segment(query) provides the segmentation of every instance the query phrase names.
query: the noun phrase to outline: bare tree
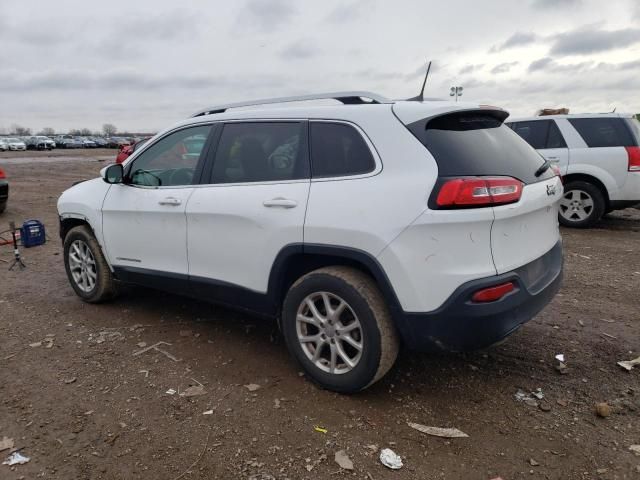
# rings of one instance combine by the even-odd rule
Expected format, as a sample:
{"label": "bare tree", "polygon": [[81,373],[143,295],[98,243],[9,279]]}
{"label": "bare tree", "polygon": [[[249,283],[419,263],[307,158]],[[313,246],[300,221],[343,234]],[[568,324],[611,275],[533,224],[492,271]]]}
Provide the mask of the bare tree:
{"label": "bare tree", "polygon": [[71,129],[70,131],[69,129],[69,134],[73,136],[80,136],[81,134],[81,130],[79,129]]}
{"label": "bare tree", "polygon": [[24,127],[21,126],[17,124],[13,124],[11,127],[11,134],[14,134],[18,136],[30,136],[32,133],[30,128]]}
{"label": "bare tree", "polygon": [[55,131],[53,128],[49,127],[44,127],[39,134],[40,135],[49,136],[53,136],[55,135]]}
{"label": "bare tree", "polygon": [[115,125],[107,123],[103,125],[102,129],[105,136],[108,137],[115,135],[117,131],[117,129]]}
{"label": "bare tree", "polygon": [[80,135],[85,136],[90,136],[91,134],[91,130],[87,128],[84,128],[80,130]]}

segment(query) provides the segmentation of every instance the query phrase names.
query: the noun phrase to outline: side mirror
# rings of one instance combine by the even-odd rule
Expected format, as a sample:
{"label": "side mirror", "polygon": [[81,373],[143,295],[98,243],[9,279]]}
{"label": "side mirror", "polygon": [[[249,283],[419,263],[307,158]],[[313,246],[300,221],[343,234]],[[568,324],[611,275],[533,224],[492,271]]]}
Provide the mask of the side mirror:
{"label": "side mirror", "polygon": [[123,182],[124,170],[122,164],[114,164],[109,166],[104,170],[103,175],[103,179],[106,183],[113,184],[118,184]]}

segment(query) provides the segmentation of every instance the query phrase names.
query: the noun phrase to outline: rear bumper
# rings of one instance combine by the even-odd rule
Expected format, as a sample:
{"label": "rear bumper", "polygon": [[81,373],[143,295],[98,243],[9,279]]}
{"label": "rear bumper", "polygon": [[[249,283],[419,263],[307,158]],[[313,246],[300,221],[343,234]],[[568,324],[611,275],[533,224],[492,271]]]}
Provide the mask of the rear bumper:
{"label": "rear bumper", "polygon": [[[402,312],[395,316],[398,329],[406,345],[412,349],[426,351],[468,351],[487,347],[503,339],[532,318],[550,302],[558,291],[561,285],[563,264],[562,245],[560,240],[550,251],[528,264],[501,275],[470,281],[459,287],[439,309],[425,313]],[[471,297],[477,290],[512,280],[516,284],[516,289],[498,301],[487,303],[476,303],[471,301]]]}

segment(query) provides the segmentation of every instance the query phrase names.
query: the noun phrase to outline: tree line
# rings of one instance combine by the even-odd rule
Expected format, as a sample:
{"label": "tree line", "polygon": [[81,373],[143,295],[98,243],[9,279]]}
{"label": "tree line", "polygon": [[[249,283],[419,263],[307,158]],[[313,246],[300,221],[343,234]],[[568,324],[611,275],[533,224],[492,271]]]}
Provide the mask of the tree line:
{"label": "tree line", "polygon": [[[73,129],[63,133],[75,136],[101,136],[110,137],[115,135],[118,131],[117,126],[107,123],[102,126],[102,131],[93,131],[87,128]],[[31,128],[22,126],[17,124],[13,124],[8,128],[0,127],[0,135],[30,136],[35,134]],[[45,127],[35,133],[37,135],[42,135],[50,137],[63,132],[56,132],[55,128]]]}

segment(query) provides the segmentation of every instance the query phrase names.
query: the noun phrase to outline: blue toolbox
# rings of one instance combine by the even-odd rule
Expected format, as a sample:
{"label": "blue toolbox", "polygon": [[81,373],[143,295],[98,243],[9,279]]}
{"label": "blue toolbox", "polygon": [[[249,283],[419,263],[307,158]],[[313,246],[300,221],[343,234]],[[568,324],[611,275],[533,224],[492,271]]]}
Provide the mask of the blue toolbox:
{"label": "blue toolbox", "polygon": [[23,246],[26,248],[37,246],[44,244],[46,241],[45,227],[43,223],[37,220],[26,220],[20,229],[20,234]]}

